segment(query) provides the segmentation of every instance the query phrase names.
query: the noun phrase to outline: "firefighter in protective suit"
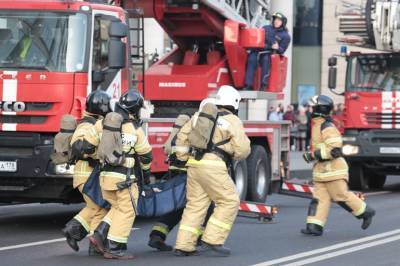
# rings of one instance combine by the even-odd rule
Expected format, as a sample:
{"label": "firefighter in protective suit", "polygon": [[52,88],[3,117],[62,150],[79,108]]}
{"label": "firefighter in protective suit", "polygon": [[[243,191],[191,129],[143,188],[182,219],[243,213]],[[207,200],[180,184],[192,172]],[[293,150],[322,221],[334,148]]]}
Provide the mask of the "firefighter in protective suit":
{"label": "firefighter in protective suit", "polygon": [[[127,252],[127,242],[136,216],[135,209],[139,194],[137,182],[130,183],[126,181],[135,181],[136,179],[133,169],[135,165],[135,160],[138,159],[143,173],[144,183],[149,183],[150,175],[150,168],[152,160],[152,149],[141,126],[140,111],[143,106],[144,102],[143,98],[137,90],[128,90],[115,105],[115,112],[121,115],[123,119],[122,126],[120,130],[122,141],[123,158],[120,165],[105,164],[100,175],[100,182],[103,198],[111,204],[111,208],[96,231],[94,235],[90,240],[96,246],[97,250],[104,253],[104,257],[110,259],[133,259],[133,256]],[[106,237],[106,244],[104,245],[102,240]],[[109,230],[104,230],[109,226]]]}
{"label": "firefighter in protective suit", "polygon": [[[227,160],[243,160],[250,154],[250,142],[245,133],[242,123],[236,114],[238,110],[241,97],[238,91],[230,86],[222,86],[218,91],[215,104],[217,105],[219,114],[216,124],[214,133],[211,137],[212,143],[212,149],[208,150],[200,160],[196,160],[193,154],[177,152],[177,158],[182,161],[187,161],[188,172],[187,189],[187,202],[179,228],[176,243],[175,256],[187,256],[199,254],[212,254],[220,256],[230,256],[230,250],[224,246],[237,214],[240,201],[235,185],[228,172]],[[196,115],[179,132],[176,143],[179,146],[189,147],[189,135],[195,125]],[[209,206],[212,201],[216,206],[202,235],[201,228]],[[197,239],[201,235],[201,246],[196,250]]]}
{"label": "firefighter in protective suit", "polygon": [[341,153],[342,143],[342,138],[339,132],[333,123],[330,117],[334,104],[331,98],[323,95],[313,97],[310,103],[313,109],[312,116],[312,135],[311,152],[306,152],[303,156],[305,161],[309,163],[314,162],[313,172],[314,190],[312,199],[309,206],[306,228],[301,230],[302,234],[318,236],[323,235],[323,229],[327,219],[330,207],[332,201],[337,203],[346,210],[351,213],[357,218],[363,220],[361,227],[365,230],[369,227],[375,214],[375,210],[366,205],[364,201],[348,190],[348,166]]}
{"label": "firefighter in protective suit", "polygon": [[[86,102],[86,110],[83,114],[83,118],[80,121],[71,139],[72,153],[77,161],[74,168],[73,181],[73,187],[78,189],[82,193],[86,206],[71,220],[67,223],[63,231],[69,245],[74,251],[79,251],[78,241],[82,240],[88,233],[92,234],[103,218],[107,213],[107,211],[95,203],[86,195],[82,192],[84,186],[93,170],[94,166],[97,164],[96,159],[96,148],[99,144],[102,127],[101,123],[104,116],[111,111],[110,104],[111,97],[105,92],[100,90],[96,90],[88,95]],[[90,244],[89,249],[89,255],[96,254],[94,247]]]}
{"label": "firefighter in protective suit", "polygon": [[[184,114],[179,115],[173,127],[173,130],[169,138],[164,146],[164,151],[167,157],[168,155],[169,169],[169,174],[170,178],[182,174],[187,174],[186,161],[180,161],[176,156],[176,151],[185,152],[189,152],[189,148],[184,146],[177,146],[176,141],[177,135],[184,125],[190,120],[191,115],[182,113]],[[178,210],[164,215],[159,218],[155,226],[153,226],[148,244],[151,247],[161,251],[172,251],[173,247],[165,243],[167,237],[169,233],[181,220],[183,213],[183,208]],[[210,98],[206,98],[200,103],[199,110],[201,110],[204,105],[208,103],[214,103],[216,99]],[[206,224],[213,210],[213,203],[208,210],[205,221]]]}

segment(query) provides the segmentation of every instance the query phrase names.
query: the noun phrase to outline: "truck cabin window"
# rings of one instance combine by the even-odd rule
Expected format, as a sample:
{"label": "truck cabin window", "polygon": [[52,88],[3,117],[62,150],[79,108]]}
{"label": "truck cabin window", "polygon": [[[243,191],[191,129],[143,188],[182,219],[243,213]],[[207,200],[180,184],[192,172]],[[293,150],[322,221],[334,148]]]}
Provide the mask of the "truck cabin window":
{"label": "truck cabin window", "polygon": [[0,70],[19,70],[24,69],[34,71],[69,72],[77,72],[84,71],[88,28],[87,15],[79,13],[68,13],[54,12],[6,10],[8,11],[0,11]]}
{"label": "truck cabin window", "polygon": [[388,91],[400,91],[400,55],[390,54],[381,54],[379,55],[367,55],[357,56],[349,59],[347,78],[347,90],[352,91],[363,91],[367,92]]}

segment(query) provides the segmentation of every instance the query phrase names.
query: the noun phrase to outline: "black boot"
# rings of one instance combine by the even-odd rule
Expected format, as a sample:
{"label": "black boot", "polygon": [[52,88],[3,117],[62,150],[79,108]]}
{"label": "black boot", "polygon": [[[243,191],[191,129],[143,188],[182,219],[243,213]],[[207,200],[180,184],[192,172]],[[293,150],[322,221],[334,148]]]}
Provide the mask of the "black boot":
{"label": "black boot", "polygon": [[373,216],[375,216],[376,211],[368,206],[367,206],[365,211],[364,212],[364,213],[359,216],[356,217],[359,219],[363,219],[363,221],[361,227],[364,231],[365,230],[371,225]]}
{"label": "black boot", "polygon": [[91,243],[89,243],[88,255],[91,256],[100,256],[103,254],[99,252],[98,252],[95,246]]}
{"label": "black boot", "polygon": [[174,251],[174,255],[178,257],[196,256],[200,255],[199,254],[198,251],[190,251],[190,252],[177,249]]}
{"label": "black boot", "polygon": [[225,257],[229,256],[231,253],[230,249],[225,247],[222,245],[213,245],[202,241],[201,245],[198,250],[199,254],[202,255],[212,255],[216,256]]}
{"label": "black boot", "polygon": [[302,233],[306,235],[319,236],[321,236],[323,233],[323,227],[319,225],[310,223],[307,223],[306,229],[302,229],[301,232]]}
{"label": "black boot", "polygon": [[163,238],[157,234],[150,234],[150,238],[148,243],[148,247],[149,246],[156,249],[160,251],[171,251],[173,250],[172,246],[166,244],[165,242],[165,238]]}
{"label": "black boot", "polygon": [[104,256],[104,258],[109,259],[115,259],[128,260],[136,258],[131,254],[127,252],[127,244],[125,243],[121,243],[110,240],[106,240],[108,241],[108,246],[105,251]]}
{"label": "black boot", "polygon": [[107,241],[107,237],[110,226],[109,224],[103,221],[102,221],[95,230],[94,234],[91,236],[89,238],[90,243],[93,245],[97,252],[104,254],[106,248]]}
{"label": "black boot", "polygon": [[79,250],[78,241],[83,240],[81,239],[85,238],[88,233],[78,220],[74,219],[72,219],[66,224],[64,229],[62,231],[63,234],[66,238],[67,243],[74,251],[78,252]]}

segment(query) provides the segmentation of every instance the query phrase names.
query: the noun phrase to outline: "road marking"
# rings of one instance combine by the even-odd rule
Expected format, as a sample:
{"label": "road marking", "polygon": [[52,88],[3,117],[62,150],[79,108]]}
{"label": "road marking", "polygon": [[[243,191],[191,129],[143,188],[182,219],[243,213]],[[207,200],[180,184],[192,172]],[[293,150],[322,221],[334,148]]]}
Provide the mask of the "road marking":
{"label": "road marking", "polygon": [[318,254],[323,253],[341,248],[342,248],[370,241],[389,236],[397,234],[400,234],[400,229],[396,229],[396,230],[389,231],[387,232],[374,235],[362,238],[329,246],[322,248],[296,254],[269,261],[266,261],[258,264],[252,265],[255,266],[269,266],[287,262]]}
{"label": "road marking", "polygon": [[65,238],[57,238],[59,239],[55,239],[43,241],[33,242],[24,244],[9,246],[4,247],[0,247],[0,251],[2,251],[16,249],[28,247],[35,246],[44,245],[46,244],[60,242],[65,241]]}
{"label": "road marking", "polygon": [[398,235],[388,238],[387,238],[380,240],[374,241],[369,243],[338,251],[318,256],[303,260],[288,264],[284,265],[287,266],[300,266],[317,262],[325,260],[354,252],[372,247],[381,245],[400,240],[400,235]]}
{"label": "road marking", "polygon": [[[42,241],[40,241],[28,243],[16,245],[1,247],[0,246],[0,251],[3,251],[17,249],[28,247],[44,245],[52,243],[54,243],[66,241],[66,239],[64,238],[57,238],[59,239],[54,239]],[[140,230],[140,228],[133,228],[132,231]]]}

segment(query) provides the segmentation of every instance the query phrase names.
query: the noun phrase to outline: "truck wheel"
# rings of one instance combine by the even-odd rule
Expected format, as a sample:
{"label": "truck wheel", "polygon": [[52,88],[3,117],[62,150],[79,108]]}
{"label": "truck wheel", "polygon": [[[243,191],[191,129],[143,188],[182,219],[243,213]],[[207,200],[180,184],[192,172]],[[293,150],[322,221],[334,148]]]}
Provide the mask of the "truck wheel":
{"label": "truck wheel", "polygon": [[233,166],[234,172],[234,179],[236,186],[237,191],[241,200],[245,200],[247,195],[248,183],[248,172],[247,163],[244,159],[244,161],[235,161]]}
{"label": "truck wheel", "polygon": [[366,177],[364,174],[364,170],[362,166],[358,163],[352,163],[350,164],[349,173],[349,188],[352,190],[363,191],[367,189],[367,182]]}
{"label": "truck wheel", "polygon": [[248,174],[248,194],[251,201],[264,203],[268,195],[271,183],[271,171],[270,158],[263,146],[257,145],[253,145],[251,148],[251,155],[247,158]]}
{"label": "truck wheel", "polygon": [[375,175],[373,174],[369,176],[368,181],[368,185],[370,189],[382,189],[386,181],[386,175],[378,174]]}

